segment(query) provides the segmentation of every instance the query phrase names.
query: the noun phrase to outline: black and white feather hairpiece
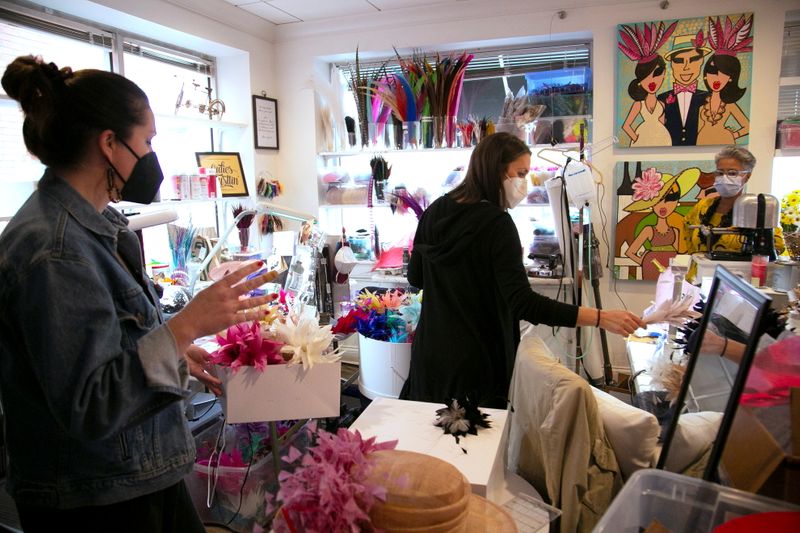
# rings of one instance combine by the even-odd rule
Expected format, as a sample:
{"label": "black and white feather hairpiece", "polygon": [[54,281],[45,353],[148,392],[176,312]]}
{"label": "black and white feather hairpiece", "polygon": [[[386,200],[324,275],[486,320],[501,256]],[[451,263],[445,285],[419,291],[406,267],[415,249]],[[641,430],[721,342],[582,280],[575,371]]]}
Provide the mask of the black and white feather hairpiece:
{"label": "black and white feather hairpiece", "polygon": [[[477,435],[479,427],[487,428],[491,427],[491,422],[487,419],[489,415],[481,412],[476,404],[471,401],[467,396],[460,398],[453,398],[445,403],[446,407],[436,410],[437,417],[434,425],[442,428],[445,434],[449,434],[453,435],[457,444],[460,444],[460,437],[470,434]],[[467,453],[466,449],[462,448],[463,452]]]}

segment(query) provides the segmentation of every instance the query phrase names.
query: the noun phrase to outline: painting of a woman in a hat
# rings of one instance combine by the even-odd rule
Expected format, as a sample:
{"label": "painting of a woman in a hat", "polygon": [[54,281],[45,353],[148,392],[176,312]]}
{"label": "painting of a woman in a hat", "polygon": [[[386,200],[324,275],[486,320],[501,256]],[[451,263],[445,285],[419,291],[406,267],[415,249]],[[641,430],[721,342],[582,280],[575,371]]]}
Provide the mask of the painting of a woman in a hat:
{"label": "painting of a woman in a hat", "polygon": [[625,252],[626,256],[642,268],[642,280],[656,280],[660,271],[653,260],[664,266],[669,265],[669,259],[679,253],[682,244],[683,216],[677,211],[680,198],[696,184],[701,172],[699,168],[688,168],[676,175],[658,172],[655,168],[648,168],[633,183],[633,202],[622,209],[629,213],[648,213],[637,226],[635,236]]}
{"label": "painting of a woman in a hat", "polygon": [[[739,80],[742,68],[736,54],[752,51],[752,38],[751,33],[753,16],[745,16],[739,18],[734,24],[730,17],[725,17],[725,22],[721,23],[720,16],[715,20],[709,17],[709,26],[708,43],[713,52],[707,61],[703,70],[703,80],[710,93],[705,102],[700,109],[697,145],[732,145],[749,132],[749,119],[736,102],[745,94],[747,88],[739,87]],[[731,123],[736,123],[738,127],[732,128]]]}

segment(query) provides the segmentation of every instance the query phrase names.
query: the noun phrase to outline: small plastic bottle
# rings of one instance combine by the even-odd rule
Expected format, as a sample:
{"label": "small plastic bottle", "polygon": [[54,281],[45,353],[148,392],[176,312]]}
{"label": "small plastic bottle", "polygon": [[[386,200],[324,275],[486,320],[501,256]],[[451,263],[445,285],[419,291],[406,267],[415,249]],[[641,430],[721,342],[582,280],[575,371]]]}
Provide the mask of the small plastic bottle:
{"label": "small plastic bottle", "polygon": [[217,182],[216,169],[213,167],[207,167],[206,172],[208,180],[208,184],[207,189],[208,193],[207,195],[209,199],[214,199],[218,197],[218,186]]}

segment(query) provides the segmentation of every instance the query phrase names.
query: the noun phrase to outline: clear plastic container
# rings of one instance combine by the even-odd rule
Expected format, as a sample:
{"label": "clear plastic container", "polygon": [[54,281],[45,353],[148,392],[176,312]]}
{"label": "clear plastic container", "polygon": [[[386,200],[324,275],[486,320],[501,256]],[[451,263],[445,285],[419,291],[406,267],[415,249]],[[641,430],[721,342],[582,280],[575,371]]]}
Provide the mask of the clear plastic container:
{"label": "clear plastic container", "polygon": [[594,529],[592,533],[637,533],[644,530],[656,520],[669,531],[676,533],[710,533],[719,525],[738,517],[756,513],[782,511],[800,512],[800,507],[778,500],[767,498],[683,475],[652,469],[644,469],[636,472],[631,476]]}

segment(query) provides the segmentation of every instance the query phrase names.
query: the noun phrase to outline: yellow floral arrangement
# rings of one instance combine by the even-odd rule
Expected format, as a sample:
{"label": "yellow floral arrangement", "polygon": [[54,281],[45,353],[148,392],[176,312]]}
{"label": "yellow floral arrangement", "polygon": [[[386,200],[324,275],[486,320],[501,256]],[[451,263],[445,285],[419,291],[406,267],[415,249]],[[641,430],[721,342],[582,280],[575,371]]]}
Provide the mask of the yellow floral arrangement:
{"label": "yellow floral arrangement", "polygon": [[781,202],[781,212],[780,223],[784,233],[789,233],[796,232],[800,226],[800,190],[795,190],[784,196]]}

